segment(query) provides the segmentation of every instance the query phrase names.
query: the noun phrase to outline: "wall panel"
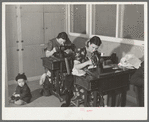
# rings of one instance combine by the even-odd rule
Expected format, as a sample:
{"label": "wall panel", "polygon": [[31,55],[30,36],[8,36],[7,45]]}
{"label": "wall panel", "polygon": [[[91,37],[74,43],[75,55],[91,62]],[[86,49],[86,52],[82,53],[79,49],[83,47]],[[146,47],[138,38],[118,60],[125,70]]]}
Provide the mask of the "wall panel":
{"label": "wall panel", "polygon": [[44,69],[42,65],[42,59],[41,61],[42,54],[42,50],[40,46],[38,45],[34,45],[30,46],[24,46],[23,57],[24,61],[23,59],[23,67],[24,71],[28,77],[38,76],[42,74],[43,72],[44,74]]}
{"label": "wall panel", "polygon": [[6,13],[6,43],[7,47],[17,47],[17,42],[16,44],[17,38],[17,25],[16,18],[17,20],[16,13],[14,12],[12,13]]}
{"label": "wall panel", "polygon": [[45,30],[45,43],[49,42],[47,41],[53,38],[57,37],[58,33],[65,31],[66,33],[66,19],[64,14],[62,13],[45,13],[44,16],[45,28],[44,26]]}
{"label": "wall panel", "polygon": [[43,5],[21,5],[20,8],[22,13],[43,13]]}
{"label": "wall panel", "polygon": [[29,45],[31,45],[40,44],[44,42],[43,35],[43,13],[34,13],[30,12],[32,13],[22,13],[21,23],[22,33],[22,40],[24,41],[23,44],[24,46]]}
{"label": "wall panel", "polygon": [[66,5],[60,5],[56,4],[58,5],[54,5],[50,4],[52,5],[44,5],[44,13],[65,13],[66,9]]}
{"label": "wall panel", "polygon": [[6,13],[16,13],[16,6],[18,5],[6,5]]}
{"label": "wall panel", "polygon": [[12,5],[13,6],[7,5],[6,8],[6,15],[5,13],[6,17],[5,19],[6,35],[6,43],[7,61],[6,63],[7,67],[7,71],[8,81],[10,80],[14,80],[16,76],[17,75],[19,70],[18,63],[19,62],[18,59],[18,52],[17,50],[18,46],[16,42],[17,40],[17,25],[16,20],[17,22],[16,11],[16,6]]}
{"label": "wall panel", "polygon": [[19,65],[18,57],[18,53],[16,49],[16,47],[10,47],[8,48],[7,49],[7,69],[8,81],[13,80],[15,80],[15,78],[19,72],[19,67],[18,63]]}
{"label": "wall panel", "polygon": [[[36,7],[33,11],[30,7],[32,6],[28,6],[21,10],[23,10],[25,11],[21,11],[22,16],[21,20],[22,36],[23,43],[22,43],[24,51],[22,52],[23,58],[23,69],[27,76],[30,77],[37,76],[41,75],[44,71],[42,65],[41,59],[40,59],[42,55],[42,49],[39,45],[44,43],[44,39],[43,34],[44,36],[43,23],[43,13],[41,13],[39,8],[38,6],[38,10]],[[27,9],[31,10],[29,12],[26,10],[23,9]]]}

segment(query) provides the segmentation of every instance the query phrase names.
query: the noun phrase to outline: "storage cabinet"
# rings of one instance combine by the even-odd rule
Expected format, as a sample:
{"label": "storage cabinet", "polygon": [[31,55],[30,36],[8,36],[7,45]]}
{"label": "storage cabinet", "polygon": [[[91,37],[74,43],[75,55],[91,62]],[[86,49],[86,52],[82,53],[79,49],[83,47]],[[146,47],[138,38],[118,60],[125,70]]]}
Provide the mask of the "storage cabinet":
{"label": "storage cabinet", "polygon": [[[8,77],[8,81],[10,80],[14,80],[15,76],[20,72],[20,66],[19,64],[21,60],[23,69],[22,69],[28,77],[32,77],[39,76],[44,72],[44,69],[42,65],[42,61],[41,58],[43,54],[42,49],[43,47],[40,45],[46,43],[51,39],[57,36],[57,34],[61,32],[62,31],[66,31],[66,20],[65,5],[13,5],[7,5],[6,8],[6,33],[7,61]],[[18,17],[17,12],[18,10],[15,8],[19,7],[20,15],[20,21],[21,19],[20,26],[17,22]],[[22,30],[20,32],[21,36],[17,33],[18,29]],[[22,39],[18,40],[17,41],[19,35]],[[20,54],[21,52],[21,56],[20,58]],[[19,41],[19,43],[16,42]],[[16,50],[19,49],[18,51]]]}

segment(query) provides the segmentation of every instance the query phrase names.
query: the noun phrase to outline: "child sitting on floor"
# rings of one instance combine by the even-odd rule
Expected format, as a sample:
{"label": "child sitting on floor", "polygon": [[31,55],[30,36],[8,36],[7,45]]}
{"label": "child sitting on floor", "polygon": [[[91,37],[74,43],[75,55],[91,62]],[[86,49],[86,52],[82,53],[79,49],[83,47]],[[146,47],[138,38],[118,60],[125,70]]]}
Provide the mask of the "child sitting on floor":
{"label": "child sitting on floor", "polygon": [[26,82],[27,78],[25,74],[24,73],[22,74],[18,74],[15,79],[17,82],[18,86],[17,86],[15,91],[12,95],[11,98],[11,102],[18,105],[23,105],[29,103],[32,97],[30,90],[30,89],[27,84]]}

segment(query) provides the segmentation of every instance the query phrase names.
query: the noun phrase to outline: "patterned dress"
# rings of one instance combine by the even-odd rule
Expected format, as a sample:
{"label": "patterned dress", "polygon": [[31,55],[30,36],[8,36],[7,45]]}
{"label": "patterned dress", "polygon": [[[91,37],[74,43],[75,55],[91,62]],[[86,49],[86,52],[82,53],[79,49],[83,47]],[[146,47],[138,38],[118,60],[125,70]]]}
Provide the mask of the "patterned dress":
{"label": "patterned dress", "polygon": [[[85,67],[80,70],[79,71],[75,69],[75,65],[72,71],[72,74],[75,75],[75,80],[76,78],[74,85],[75,83],[74,87],[75,97],[76,95],[77,99],[84,99],[85,97],[85,89],[88,89],[89,86],[87,84],[89,83],[86,83],[93,79],[93,77],[86,73],[86,69],[88,69],[88,66]],[[78,48],[77,52],[76,50],[75,58],[74,62],[82,63],[88,61],[91,57],[92,59],[93,55],[97,55],[100,56],[100,52],[99,54],[97,51],[93,53],[91,53],[87,52],[86,48],[84,47],[82,48]],[[91,69],[94,73],[98,73],[95,70],[95,66],[93,66],[93,69]],[[89,94],[91,94],[90,97],[93,97],[92,93]]]}

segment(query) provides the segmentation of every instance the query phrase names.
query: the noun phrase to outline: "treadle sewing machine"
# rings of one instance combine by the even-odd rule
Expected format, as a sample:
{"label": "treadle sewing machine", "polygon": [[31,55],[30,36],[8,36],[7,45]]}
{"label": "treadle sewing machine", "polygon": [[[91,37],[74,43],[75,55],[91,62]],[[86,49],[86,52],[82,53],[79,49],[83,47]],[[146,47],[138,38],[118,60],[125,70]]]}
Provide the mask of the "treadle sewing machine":
{"label": "treadle sewing machine", "polygon": [[[84,102],[84,106],[89,106],[88,96],[88,92],[93,92],[94,96],[93,102],[93,106],[97,106],[98,97],[99,95],[102,96],[109,93],[113,94],[112,99],[112,106],[115,106],[115,94],[114,96],[115,91],[118,91],[122,93],[121,96],[121,106],[125,106],[126,102],[126,91],[128,90],[129,86],[129,79],[130,75],[134,73],[135,70],[127,70],[125,71],[121,69],[112,69],[113,67],[110,68],[102,69],[100,73],[99,78],[97,78],[93,80],[91,80],[88,84],[89,87],[86,89],[86,93]],[[51,71],[51,80],[53,84],[53,88],[52,90],[54,95],[58,97],[60,101],[64,101],[63,100],[61,97],[61,90],[60,85],[64,86],[63,85],[63,77],[62,79],[63,74],[61,73],[65,73],[68,72],[68,69],[70,72],[73,66],[73,56],[68,56],[67,59],[63,57],[64,58],[52,57],[48,57],[50,58],[45,57],[41,58],[43,62],[43,66],[49,70]],[[101,57],[103,61],[110,60],[111,60],[113,64],[117,63],[116,56],[116,54],[112,54],[111,56],[107,56]],[[69,68],[69,69],[66,68],[70,67]],[[65,66],[68,65],[70,66]]]}
{"label": "treadle sewing machine", "polygon": [[[99,102],[101,101],[102,101],[102,106],[104,106],[103,99],[103,95],[105,95],[107,94],[112,96],[112,102],[111,106],[115,106],[116,100],[116,93],[119,93],[120,95],[118,103],[121,106],[125,106],[126,104],[126,93],[129,88],[129,79],[132,74],[137,70],[133,69],[125,69],[125,70],[118,67],[116,57],[117,59],[116,54],[112,54],[111,56],[107,56],[101,57],[100,58],[105,61],[111,59],[113,64],[109,65],[110,66],[106,68],[104,67],[98,67],[100,70],[95,71],[89,74],[96,78],[93,79],[88,82],[85,82],[81,80],[78,79],[80,79],[77,75],[75,78],[76,85],[78,85],[84,88],[85,92],[85,97],[83,101],[85,107],[95,107],[99,106]],[[72,101],[70,102],[76,106],[79,106],[79,103],[80,102],[76,101],[77,105]],[[93,97],[91,100],[89,95],[92,91]],[[97,73],[97,71],[100,71],[98,76],[93,74],[93,73]],[[92,104],[92,105],[90,104],[91,102]],[[100,98],[100,101],[99,100]]]}
{"label": "treadle sewing machine", "polygon": [[51,73],[51,79],[53,86],[51,92],[52,90],[52,94],[59,98],[59,99],[62,103],[63,99],[61,97],[62,92],[63,94],[64,87],[63,89],[64,85],[63,86],[64,82],[64,76],[65,74],[63,73],[67,73],[71,72],[71,70],[73,66],[73,53],[69,54],[65,53],[64,50],[66,49],[70,49],[74,48],[74,45],[72,44],[68,44],[63,46],[62,47],[61,45],[59,49],[57,49],[57,53],[53,56],[51,57],[43,57],[41,58],[43,63],[43,66],[48,69]]}
{"label": "treadle sewing machine", "polygon": [[[126,93],[129,88],[129,80],[131,76],[136,70],[134,69],[128,69],[124,71],[123,69],[112,69],[112,66],[111,68],[103,69],[103,72],[101,72],[100,77],[97,79],[91,80],[88,85],[89,85],[88,89],[86,89],[88,93],[88,91],[92,91],[94,95],[93,106],[95,107],[97,106],[98,96],[101,96],[103,99],[103,95],[109,94],[112,95],[112,101],[111,105],[112,107],[115,106],[116,100],[116,92],[117,92],[121,93],[121,97],[119,99],[118,104],[123,107],[126,105]],[[84,106],[88,106],[88,99],[86,95]]]}

